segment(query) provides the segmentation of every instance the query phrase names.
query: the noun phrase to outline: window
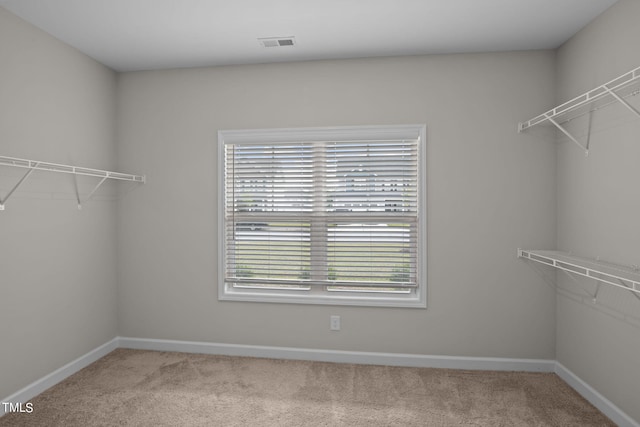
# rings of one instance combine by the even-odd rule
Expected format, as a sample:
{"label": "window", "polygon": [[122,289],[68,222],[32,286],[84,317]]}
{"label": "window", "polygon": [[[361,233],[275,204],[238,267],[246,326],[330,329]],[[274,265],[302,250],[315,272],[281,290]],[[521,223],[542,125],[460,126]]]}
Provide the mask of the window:
{"label": "window", "polygon": [[426,307],[425,125],[400,125],[357,127],[219,131],[219,152],[220,259],[219,272],[219,299],[226,300],[286,302],[320,304]]}

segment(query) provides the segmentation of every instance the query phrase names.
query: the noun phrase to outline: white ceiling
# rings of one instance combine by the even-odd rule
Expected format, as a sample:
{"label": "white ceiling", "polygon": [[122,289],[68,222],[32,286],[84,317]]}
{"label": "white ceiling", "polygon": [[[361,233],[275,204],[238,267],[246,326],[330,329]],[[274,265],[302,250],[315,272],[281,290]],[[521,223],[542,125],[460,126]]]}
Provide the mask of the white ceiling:
{"label": "white ceiling", "polygon": [[[0,5],[113,69],[123,71],[218,65],[419,54],[477,52],[540,49],[552,49],[558,47],[617,0],[0,0]],[[263,48],[257,38],[295,36],[296,45],[292,47]]]}

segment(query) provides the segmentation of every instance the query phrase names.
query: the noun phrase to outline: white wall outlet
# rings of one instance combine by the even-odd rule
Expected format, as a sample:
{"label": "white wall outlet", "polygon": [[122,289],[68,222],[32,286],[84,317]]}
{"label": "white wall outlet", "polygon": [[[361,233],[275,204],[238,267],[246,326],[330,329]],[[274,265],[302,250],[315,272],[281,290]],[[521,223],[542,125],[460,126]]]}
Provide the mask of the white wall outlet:
{"label": "white wall outlet", "polygon": [[341,328],[341,320],[340,316],[336,315],[332,315],[331,317],[330,315],[330,330],[335,331],[339,331]]}

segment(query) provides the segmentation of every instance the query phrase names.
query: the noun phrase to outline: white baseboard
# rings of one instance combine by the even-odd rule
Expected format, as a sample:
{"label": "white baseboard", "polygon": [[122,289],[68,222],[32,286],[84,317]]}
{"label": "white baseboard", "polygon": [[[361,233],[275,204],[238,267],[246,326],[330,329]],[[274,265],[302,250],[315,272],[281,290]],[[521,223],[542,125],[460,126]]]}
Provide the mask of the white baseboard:
{"label": "white baseboard", "polygon": [[555,366],[555,360],[470,357],[438,356],[392,353],[365,352],[264,346],[242,345],[211,343],[120,337],[120,347],[135,349],[238,356],[317,361],[343,363],[384,365],[393,366],[444,368],[453,369],[515,371],[542,372],[554,372]]}
{"label": "white baseboard", "polygon": [[640,427],[640,424],[630,417],[619,408],[603,396],[592,387],[559,362],[556,362],[556,366],[555,373],[588,401],[620,427]]}
{"label": "white baseboard", "polygon": [[[32,398],[87,366],[103,357],[119,347],[119,340],[117,337],[100,346],[80,357],[32,383],[15,393],[1,400],[1,402],[22,403],[26,403]],[[1,405],[0,412],[0,417],[5,414],[5,405]]]}
{"label": "white baseboard", "polygon": [[[6,398],[1,402],[24,403],[54,385],[118,348],[238,356],[345,363],[396,366],[478,370],[540,372],[554,372],[581,395],[613,421],[621,427],[640,427],[639,424],[581,379],[557,361],[545,359],[523,359],[421,355],[411,354],[365,352],[245,345],[122,337],[117,337],[73,361]],[[0,414],[4,416],[4,404]]]}

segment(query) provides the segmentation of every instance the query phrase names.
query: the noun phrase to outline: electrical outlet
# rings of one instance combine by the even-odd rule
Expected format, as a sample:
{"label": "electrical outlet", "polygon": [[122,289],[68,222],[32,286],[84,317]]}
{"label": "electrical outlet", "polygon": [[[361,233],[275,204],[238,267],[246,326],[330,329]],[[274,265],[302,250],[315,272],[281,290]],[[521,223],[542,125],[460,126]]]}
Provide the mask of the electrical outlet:
{"label": "electrical outlet", "polygon": [[341,328],[341,320],[340,316],[336,315],[332,315],[331,317],[330,315],[330,330],[335,331],[339,331]]}

